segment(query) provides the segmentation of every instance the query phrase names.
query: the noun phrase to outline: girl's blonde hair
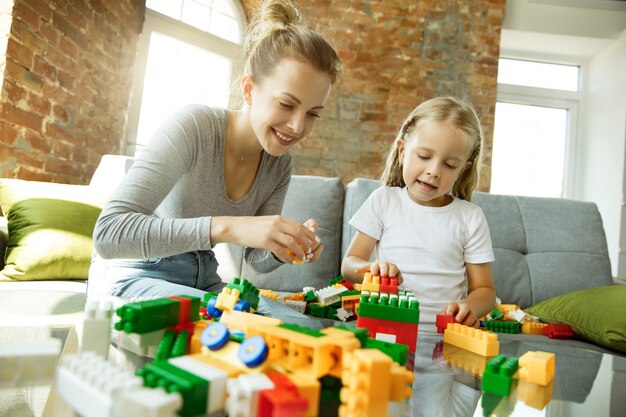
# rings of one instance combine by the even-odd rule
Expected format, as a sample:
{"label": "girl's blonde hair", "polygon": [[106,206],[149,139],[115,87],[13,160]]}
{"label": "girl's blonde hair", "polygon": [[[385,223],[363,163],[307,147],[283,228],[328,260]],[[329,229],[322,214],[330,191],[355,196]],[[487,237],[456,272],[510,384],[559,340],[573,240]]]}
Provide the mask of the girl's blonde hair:
{"label": "girl's blonde hair", "polygon": [[315,69],[329,74],[334,85],[341,72],[341,62],[334,48],[319,34],[304,25],[302,15],[291,0],[264,0],[256,15],[250,23],[244,45],[245,59],[244,75],[251,75],[256,82],[260,82],[272,74],[277,64],[284,58],[291,58],[310,63]]}
{"label": "girl's blonde hair", "polygon": [[397,140],[406,140],[407,136],[415,133],[417,124],[422,120],[447,123],[461,131],[466,139],[474,142],[468,160],[472,165],[460,174],[451,191],[452,195],[464,200],[471,200],[472,194],[478,185],[483,143],[484,139],[480,122],[476,113],[472,106],[453,97],[438,97],[426,101],[419,105],[405,120],[389,152],[381,180],[385,185],[403,187],[405,184],[402,173],[402,161],[400,161],[398,149],[396,144]]}

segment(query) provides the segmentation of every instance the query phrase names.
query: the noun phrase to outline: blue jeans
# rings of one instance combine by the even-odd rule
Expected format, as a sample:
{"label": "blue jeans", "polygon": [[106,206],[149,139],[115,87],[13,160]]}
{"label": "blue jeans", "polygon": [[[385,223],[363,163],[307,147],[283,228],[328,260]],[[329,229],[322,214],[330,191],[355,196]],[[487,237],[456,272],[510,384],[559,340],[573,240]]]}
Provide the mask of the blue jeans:
{"label": "blue jeans", "polygon": [[188,295],[202,298],[205,292],[219,292],[225,285],[217,273],[218,263],[212,251],[195,251],[162,258],[138,259],[119,259],[105,260],[96,255],[93,257],[89,272],[88,291],[88,296],[114,296],[126,298],[155,297],[162,297],[178,295]]}
{"label": "blue jeans", "polygon": [[[219,292],[228,284],[223,282],[217,273],[218,263],[212,251],[195,251],[162,258],[138,259],[118,259],[106,260],[96,255],[92,259],[90,268],[87,292],[89,297],[102,297],[113,296],[128,299],[188,295],[202,298],[206,292]],[[298,324],[303,323],[309,324],[310,319],[305,315],[298,312],[283,304],[260,296],[258,312],[265,314],[278,316],[287,321]]]}

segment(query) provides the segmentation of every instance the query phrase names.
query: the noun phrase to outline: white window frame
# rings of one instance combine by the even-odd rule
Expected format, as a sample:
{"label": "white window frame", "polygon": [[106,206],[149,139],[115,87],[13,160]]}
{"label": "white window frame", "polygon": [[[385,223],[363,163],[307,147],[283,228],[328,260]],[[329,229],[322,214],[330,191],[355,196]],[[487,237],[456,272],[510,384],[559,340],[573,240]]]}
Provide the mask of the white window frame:
{"label": "white window frame", "polygon": [[[575,187],[577,171],[577,148],[579,124],[579,108],[581,104],[582,96],[581,88],[577,91],[568,91],[497,83],[497,102],[564,109],[568,111],[568,117],[566,130],[562,198],[575,198],[576,191]],[[583,85],[584,69],[582,63],[564,62],[557,59],[550,59],[544,56],[538,57],[501,55],[500,58],[506,59],[521,60],[570,65],[577,65],[580,69],[579,87]]]}
{"label": "white window frame", "polygon": [[[136,143],[144,84],[144,75],[146,70],[151,33],[156,32],[177,39],[228,59],[232,62],[231,84],[236,81],[236,77],[242,73],[243,64],[242,59],[242,45],[227,40],[150,9],[146,8],[143,29],[138,41],[134,77],[129,106],[128,119],[125,135],[124,151],[128,155],[135,155]],[[231,1],[243,38],[246,25],[246,19],[240,1]],[[239,100],[231,89],[229,101],[229,107],[237,104]]]}

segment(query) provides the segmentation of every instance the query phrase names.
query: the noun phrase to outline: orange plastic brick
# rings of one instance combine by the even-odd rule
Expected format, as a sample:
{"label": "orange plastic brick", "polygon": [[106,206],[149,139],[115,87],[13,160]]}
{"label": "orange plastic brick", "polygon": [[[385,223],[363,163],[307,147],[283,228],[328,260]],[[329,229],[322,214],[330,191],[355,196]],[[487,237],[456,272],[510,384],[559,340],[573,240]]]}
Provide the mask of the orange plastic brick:
{"label": "orange plastic brick", "polygon": [[550,352],[536,351],[531,351],[526,353],[519,358],[519,377],[535,384],[546,385],[553,380],[555,371],[555,354]]}
{"label": "orange plastic brick", "polygon": [[444,342],[448,343],[478,354],[485,356],[496,356],[499,352],[499,342],[496,334],[484,331],[456,323],[450,323],[444,332]]}
{"label": "orange plastic brick", "polygon": [[521,332],[525,334],[530,334],[543,335],[543,329],[548,325],[544,323],[526,322],[522,324]]}

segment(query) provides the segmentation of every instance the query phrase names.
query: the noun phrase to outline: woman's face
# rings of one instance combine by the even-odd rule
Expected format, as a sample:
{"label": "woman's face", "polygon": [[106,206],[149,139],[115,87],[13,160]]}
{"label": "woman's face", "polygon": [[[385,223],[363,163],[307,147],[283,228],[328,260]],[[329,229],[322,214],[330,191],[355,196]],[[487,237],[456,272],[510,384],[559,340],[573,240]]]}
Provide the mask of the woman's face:
{"label": "woman's face", "polygon": [[244,99],[249,107],[250,119],[253,130],[264,150],[269,154],[275,156],[283,155],[294,145],[310,134],[316,121],[320,116],[331,91],[332,84],[330,76],[326,73],[317,70],[307,63],[293,59],[287,58],[279,62],[275,68],[274,73],[258,82],[249,77],[243,81],[243,87]]}

